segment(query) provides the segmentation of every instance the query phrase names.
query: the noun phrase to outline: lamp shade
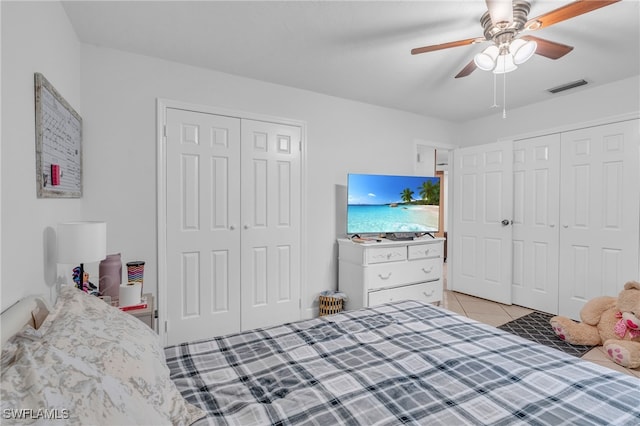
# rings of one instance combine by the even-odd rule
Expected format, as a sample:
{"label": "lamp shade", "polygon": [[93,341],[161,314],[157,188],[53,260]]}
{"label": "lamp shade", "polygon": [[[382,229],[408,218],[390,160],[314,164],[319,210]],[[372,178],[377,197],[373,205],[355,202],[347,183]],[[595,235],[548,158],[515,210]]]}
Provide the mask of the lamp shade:
{"label": "lamp shade", "polygon": [[511,44],[509,48],[511,53],[513,56],[513,60],[516,65],[522,64],[532,57],[532,55],[536,52],[537,44],[534,40],[530,40],[516,39]]}
{"label": "lamp shade", "polygon": [[508,54],[499,55],[496,61],[496,65],[492,72],[498,74],[502,74],[514,71],[517,67],[514,62],[511,54],[507,53]]}
{"label": "lamp shade", "polygon": [[70,264],[96,262],[106,258],[106,222],[68,222],[58,224],[57,231],[57,263]]}
{"label": "lamp shade", "polygon": [[499,54],[499,50],[497,46],[491,45],[482,52],[474,56],[474,61],[477,67],[485,71],[489,71],[493,70],[496,64],[496,59]]}

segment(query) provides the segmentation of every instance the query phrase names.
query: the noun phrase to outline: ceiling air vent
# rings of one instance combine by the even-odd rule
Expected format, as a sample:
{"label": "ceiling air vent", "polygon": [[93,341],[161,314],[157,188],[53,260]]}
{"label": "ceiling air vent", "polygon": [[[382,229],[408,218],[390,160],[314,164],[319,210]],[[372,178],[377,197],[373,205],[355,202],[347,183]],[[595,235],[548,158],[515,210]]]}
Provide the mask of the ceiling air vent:
{"label": "ceiling air vent", "polygon": [[547,91],[553,94],[554,94],[571,89],[584,85],[589,84],[583,79],[581,79],[576,81],[564,84],[553,88],[547,89]]}

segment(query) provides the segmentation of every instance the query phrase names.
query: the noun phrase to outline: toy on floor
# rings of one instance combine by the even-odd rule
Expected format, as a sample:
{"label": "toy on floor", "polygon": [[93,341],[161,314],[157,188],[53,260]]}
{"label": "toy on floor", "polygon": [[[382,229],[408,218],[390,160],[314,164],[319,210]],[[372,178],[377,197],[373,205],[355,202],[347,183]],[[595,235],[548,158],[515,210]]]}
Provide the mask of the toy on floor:
{"label": "toy on floor", "polygon": [[587,302],[581,310],[580,315],[582,322],[578,323],[566,317],[556,316],[551,318],[550,322],[556,334],[562,339],[571,344],[582,345],[602,345],[611,359],[618,364],[627,368],[640,368],[640,283],[632,281],[626,283],[618,297],[604,296],[595,298]]}

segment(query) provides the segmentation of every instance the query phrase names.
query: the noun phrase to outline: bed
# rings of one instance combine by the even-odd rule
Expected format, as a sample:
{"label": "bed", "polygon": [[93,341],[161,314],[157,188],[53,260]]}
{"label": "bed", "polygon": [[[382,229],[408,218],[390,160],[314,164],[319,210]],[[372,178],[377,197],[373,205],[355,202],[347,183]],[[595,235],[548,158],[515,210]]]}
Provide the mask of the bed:
{"label": "bed", "polygon": [[[575,424],[586,425],[640,425],[640,380],[531,342],[432,305],[414,301],[405,301],[195,342],[160,348],[150,329],[136,319],[74,290],[61,292],[61,299],[37,331],[41,336],[39,345],[23,336],[24,329],[3,346],[3,358],[13,344],[39,351],[44,342],[70,354],[56,358],[34,354],[32,362],[22,362],[19,352],[2,373],[2,411],[19,407],[67,409],[68,423],[129,424],[264,425],[385,425],[408,424],[449,425]],[[77,364],[81,364],[91,392],[100,395],[84,405],[67,386],[80,384]],[[31,370],[47,362],[62,362],[70,365],[54,365],[55,381],[47,377],[42,385]],[[120,386],[141,402],[121,401],[110,386]],[[19,364],[24,374],[35,378],[27,383],[14,369]],[[74,371],[69,380],[58,376],[68,368]],[[56,330],[69,328],[65,338],[55,335]],[[172,413],[161,412],[169,400]],[[137,411],[151,411],[154,417],[140,415]],[[91,408],[101,414],[85,413]],[[55,326],[62,316],[62,327]],[[146,370],[154,370],[146,379]],[[117,414],[109,412],[118,406]]]}
{"label": "bed", "polygon": [[51,308],[42,298],[30,297],[21,301],[2,314],[2,361],[0,388],[1,424],[128,425],[191,424],[205,413],[185,401],[170,379],[162,348],[155,333],[140,320],[115,308],[95,297],[69,286],[61,288],[56,305]]}

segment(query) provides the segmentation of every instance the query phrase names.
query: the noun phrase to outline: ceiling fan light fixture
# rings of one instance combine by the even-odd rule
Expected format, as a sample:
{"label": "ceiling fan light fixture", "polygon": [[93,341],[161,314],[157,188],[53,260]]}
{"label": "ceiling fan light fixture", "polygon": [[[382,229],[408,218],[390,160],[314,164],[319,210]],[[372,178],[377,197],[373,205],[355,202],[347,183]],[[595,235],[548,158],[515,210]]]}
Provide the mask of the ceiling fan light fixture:
{"label": "ceiling fan light fixture", "polygon": [[513,61],[515,65],[519,65],[525,62],[531,58],[536,51],[537,47],[537,43],[533,40],[514,39],[509,47],[509,51],[513,57]]}
{"label": "ceiling fan light fixture", "polygon": [[499,50],[497,46],[493,45],[486,48],[483,52],[479,53],[474,56],[474,62],[478,68],[485,71],[489,71],[493,70],[496,64],[496,60],[499,55]]}
{"label": "ceiling fan light fixture", "polygon": [[506,53],[501,55],[497,58],[495,67],[492,71],[496,74],[502,74],[506,73],[511,72],[517,69],[517,65],[514,62],[513,57],[510,53]]}

